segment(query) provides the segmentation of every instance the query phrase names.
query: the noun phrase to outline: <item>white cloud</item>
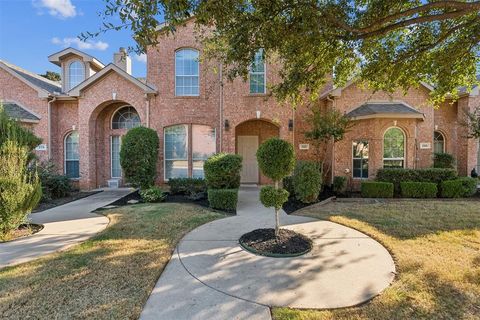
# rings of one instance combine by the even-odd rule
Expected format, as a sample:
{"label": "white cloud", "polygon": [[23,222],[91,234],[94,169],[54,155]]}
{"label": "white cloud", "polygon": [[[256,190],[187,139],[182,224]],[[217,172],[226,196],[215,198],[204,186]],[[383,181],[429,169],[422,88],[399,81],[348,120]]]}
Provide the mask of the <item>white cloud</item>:
{"label": "white cloud", "polygon": [[146,54],[139,54],[141,55],[137,55],[133,56],[136,58],[134,59],[140,62],[145,63],[147,62],[147,58]]}
{"label": "white cloud", "polygon": [[109,46],[109,44],[105,42],[99,40],[99,41],[88,40],[85,42],[80,40],[79,38],[69,37],[61,39],[57,37],[53,37],[51,41],[53,44],[60,45],[64,47],[69,47],[74,46],[78,48],[80,50],[97,50],[102,51],[106,50]]}
{"label": "white cloud", "polygon": [[39,14],[44,14],[42,9],[46,9],[50,15],[63,19],[68,18],[75,17],[77,14],[76,7],[72,4],[71,0],[33,0],[33,6],[39,9]]}

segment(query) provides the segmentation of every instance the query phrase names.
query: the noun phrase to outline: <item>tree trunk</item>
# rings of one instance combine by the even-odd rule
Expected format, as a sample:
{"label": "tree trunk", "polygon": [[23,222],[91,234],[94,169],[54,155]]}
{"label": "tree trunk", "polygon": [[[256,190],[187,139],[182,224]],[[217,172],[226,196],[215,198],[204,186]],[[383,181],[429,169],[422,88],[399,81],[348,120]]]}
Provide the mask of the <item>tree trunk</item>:
{"label": "tree trunk", "polygon": [[[275,235],[278,239],[279,235],[280,224],[279,219],[279,211],[276,207],[275,209]],[[278,190],[278,181],[275,181],[275,189]]]}

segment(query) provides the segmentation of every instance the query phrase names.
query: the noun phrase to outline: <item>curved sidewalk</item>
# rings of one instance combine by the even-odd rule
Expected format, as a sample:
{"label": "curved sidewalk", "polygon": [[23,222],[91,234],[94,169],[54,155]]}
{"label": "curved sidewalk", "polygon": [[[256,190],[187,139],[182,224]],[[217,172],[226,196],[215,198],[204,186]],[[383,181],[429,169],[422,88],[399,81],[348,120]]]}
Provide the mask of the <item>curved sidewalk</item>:
{"label": "curved sidewalk", "polygon": [[185,236],[179,244],[173,257],[162,274],[143,311],[140,319],[270,319],[269,306],[280,306],[298,308],[336,308],[356,305],[366,301],[377,295],[390,284],[394,277],[395,267],[392,257],[384,247],[363,233],[335,223],[297,216],[289,216],[282,212],[281,217],[282,226],[308,235],[314,242],[314,249],[304,256],[289,258],[274,258],[258,256],[245,251],[238,245],[238,238],[244,233],[257,228],[270,227],[274,224],[273,210],[264,208],[259,201],[258,188],[244,188],[240,190],[237,216],[218,220],[199,227]]}
{"label": "curved sidewalk", "polygon": [[31,214],[29,218],[34,223],[44,224],[44,228],[39,232],[31,236],[4,243],[0,243],[0,268],[25,262],[35,259],[47,254],[65,249],[73,245],[86,240],[106,228],[109,222],[107,217],[90,212],[109,204],[132,192],[134,189],[107,189],[102,192],[47,210]]}

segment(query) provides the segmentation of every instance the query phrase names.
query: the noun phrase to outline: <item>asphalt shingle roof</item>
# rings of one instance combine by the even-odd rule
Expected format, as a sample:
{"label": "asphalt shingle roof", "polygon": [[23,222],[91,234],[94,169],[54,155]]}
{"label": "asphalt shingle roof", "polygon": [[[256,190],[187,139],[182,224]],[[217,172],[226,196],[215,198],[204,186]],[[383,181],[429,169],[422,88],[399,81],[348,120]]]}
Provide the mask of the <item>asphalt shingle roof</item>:
{"label": "asphalt shingle roof", "polygon": [[405,104],[396,102],[397,103],[366,103],[355,109],[346,114],[347,116],[352,118],[372,115],[379,114],[406,114],[419,115],[423,114],[417,111],[418,110],[413,109]]}
{"label": "asphalt shingle roof", "polygon": [[12,71],[32,84],[50,93],[56,92],[61,93],[62,90],[59,82],[52,81],[45,78],[39,75],[32,73],[17,66],[11,64],[4,61],[0,61],[4,64]]}
{"label": "asphalt shingle roof", "polygon": [[7,115],[12,118],[22,120],[31,120],[36,121],[40,120],[38,117],[26,110],[20,106],[14,103],[13,103],[5,102],[7,103],[2,103],[2,105]]}

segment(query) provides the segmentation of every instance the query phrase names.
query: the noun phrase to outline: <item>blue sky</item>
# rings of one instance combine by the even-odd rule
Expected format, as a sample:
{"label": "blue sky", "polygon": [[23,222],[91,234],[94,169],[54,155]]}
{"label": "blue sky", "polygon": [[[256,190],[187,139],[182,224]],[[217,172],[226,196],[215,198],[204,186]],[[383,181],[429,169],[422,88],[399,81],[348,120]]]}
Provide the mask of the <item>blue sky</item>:
{"label": "blue sky", "polygon": [[[59,67],[49,62],[47,57],[51,54],[70,46],[81,50],[97,58],[105,64],[111,63],[114,52],[121,47],[127,47],[134,44],[131,33],[127,30],[109,32],[85,43],[80,42],[77,37],[81,32],[97,30],[101,24],[101,18],[97,15],[104,7],[104,2],[100,0],[0,0],[0,59],[4,60],[36,73],[43,73],[48,70],[59,72]],[[146,66],[144,57],[134,56],[132,58],[132,72],[134,76],[140,77],[146,75]]]}

